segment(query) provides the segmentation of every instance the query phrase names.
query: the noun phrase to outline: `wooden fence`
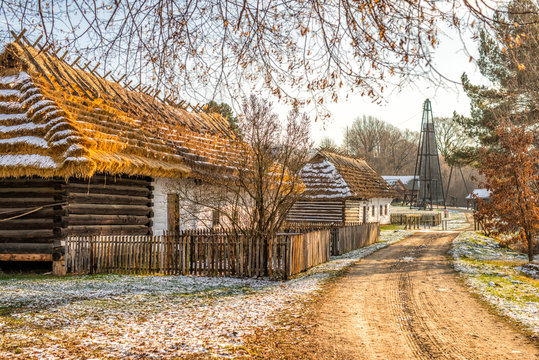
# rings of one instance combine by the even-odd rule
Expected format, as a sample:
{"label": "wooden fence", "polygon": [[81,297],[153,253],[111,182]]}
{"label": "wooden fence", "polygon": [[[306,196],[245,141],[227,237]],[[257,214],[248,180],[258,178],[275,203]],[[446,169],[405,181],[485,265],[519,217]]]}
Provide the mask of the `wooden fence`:
{"label": "wooden fence", "polygon": [[406,224],[406,215],[421,215],[420,221],[420,225],[428,227],[440,225],[441,224],[442,214],[438,212],[439,213],[432,213],[422,214],[412,213],[408,214],[404,213],[390,214],[391,224],[398,224],[402,225]]}
{"label": "wooden fence", "polygon": [[267,276],[271,278],[286,279],[311,267],[327,261],[332,254],[337,255],[372,243],[378,239],[379,223],[374,223],[348,227],[331,228],[301,233],[280,233],[272,239],[263,239],[259,237],[231,234],[209,230],[186,231],[176,234],[169,234],[157,236],[85,236],[69,237],[65,239],[65,265],[67,273],[78,274],[109,273],[138,274],[150,274],[254,277]]}
{"label": "wooden fence", "polygon": [[329,260],[331,253],[331,231],[327,229],[325,230],[319,230],[301,234],[288,235],[287,247],[289,264],[285,267],[286,269],[285,278],[289,278],[294,275],[304,271],[314,266],[325,262]]}
{"label": "wooden fence", "polygon": [[83,236],[66,238],[65,246],[66,272],[82,274],[95,273],[152,274],[157,273],[169,275],[228,276],[251,277],[262,276],[283,277],[285,272],[285,256],[288,244],[286,236],[278,236],[270,242],[259,237],[233,236],[229,234],[207,230],[201,230],[156,236]]}
{"label": "wooden fence", "polygon": [[340,255],[348,252],[357,249],[373,244],[379,240],[380,232],[380,228],[379,223],[369,223],[353,226],[336,228],[334,231],[331,255]]}

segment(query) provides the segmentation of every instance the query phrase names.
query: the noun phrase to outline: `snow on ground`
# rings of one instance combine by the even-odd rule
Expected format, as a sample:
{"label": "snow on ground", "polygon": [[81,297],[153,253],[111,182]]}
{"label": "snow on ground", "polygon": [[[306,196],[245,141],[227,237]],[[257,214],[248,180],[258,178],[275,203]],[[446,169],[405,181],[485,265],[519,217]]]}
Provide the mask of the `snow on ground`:
{"label": "snow on ground", "polygon": [[230,357],[242,354],[242,337],[252,334],[257,328],[272,328],[282,310],[292,310],[301,313],[302,304],[321,288],[325,281],[356,261],[380,249],[411,235],[412,231],[392,230],[381,232],[381,242],[336,257],[288,281],[274,282],[262,279],[211,278],[182,276],[143,276],[109,275],[56,278],[41,276],[0,276],[0,358],[22,359],[129,358],[163,359],[180,357],[190,353]]}
{"label": "snow on ground", "polygon": [[452,263],[456,271],[462,274],[466,282],[472,290],[492,305],[499,311],[513,320],[521,324],[536,336],[539,335],[539,282],[522,271],[522,267],[527,261],[527,256],[505,247],[494,240],[474,232],[462,232],[453,242],[450,253],[453,258]]}

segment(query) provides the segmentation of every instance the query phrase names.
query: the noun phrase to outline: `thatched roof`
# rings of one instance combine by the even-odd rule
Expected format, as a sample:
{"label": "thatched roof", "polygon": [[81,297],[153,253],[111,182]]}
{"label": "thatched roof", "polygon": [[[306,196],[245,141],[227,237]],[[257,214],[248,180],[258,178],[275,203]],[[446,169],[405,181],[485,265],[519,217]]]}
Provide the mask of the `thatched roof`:
{"label": "thatched roof", "polygon": [[388,183],[371,168],[364,159],[350,157],[327,151],[321,151],[314,156],[302,170],[301,177],[306,189],[302,196],[308,199],[359,199],[382,198],[391,198],[396,197],[395,191],[391,189]]}
{"label": "thatched roof", "polygon": [[78,177],[88,177],[97,172],[103,173],[170,177],[215,175],[216,171],[231,170],[230,162],[237,157],[241,146],[224,118],[203,113],[192,113],[164,103],[146,94],[127,90],[120,85],[71,66],[54,56],[19,43],[10,43],[0,57],[0,177],[43,176]]}

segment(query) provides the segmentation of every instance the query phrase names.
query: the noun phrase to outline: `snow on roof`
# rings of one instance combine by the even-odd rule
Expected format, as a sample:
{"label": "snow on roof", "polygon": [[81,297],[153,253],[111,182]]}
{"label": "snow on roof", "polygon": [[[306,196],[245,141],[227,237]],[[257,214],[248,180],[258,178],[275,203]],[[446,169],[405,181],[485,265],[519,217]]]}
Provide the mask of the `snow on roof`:
{"label": "snow on roof", "polygon": [[[221,172],[232,170],[244,148],[223,116],[203,113],[191,113],[160,101],[146,94],[128,90],[120,85],[71,66],[52,55],[21,43],[10,43],[0,55],[0,177],[18,176],[90,176],[97,172],[116,174],[173,177],[194,173],[214,177]],[[29,159],[37,159],[45,156],[47,166],[30,166]]]}
{"label": "snow on roof", "polygon": [[368,165],[364,159],[355,158],[342,155],[327,151],[321,151],[311,159],[309,163],[303,168],[301,175],[302,180],[306,188],[303,197],[311,199],[330,199],[353,198],[358,199],[381,198],[392,198],[396,196],[394,190]]}
{"label": "snow on roof", "polygon": [[[413,181],[412,181],[415,177],[417,180],[417,176],[382,176],[383,179],[387,181],[391,186],[395,183],[400,180],[407,189],[411,190],[413,185]],[[415,188],[418,189],[418,186],[416,182]]]}
{"label": "snow on roof", "polygon": [[490,198],[490,191],[486,189],[482,188],[478,188],[480,189],[474,189],[470,194],[466,196],[466,199],[478,198],[485,199]]}

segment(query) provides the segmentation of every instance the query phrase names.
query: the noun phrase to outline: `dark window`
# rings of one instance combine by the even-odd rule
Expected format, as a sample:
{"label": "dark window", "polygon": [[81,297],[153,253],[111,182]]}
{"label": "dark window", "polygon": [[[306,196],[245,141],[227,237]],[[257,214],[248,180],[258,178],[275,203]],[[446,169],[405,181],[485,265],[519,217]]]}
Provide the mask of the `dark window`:
{"label": "dark window", "polygon": [[372,205],[372,215],[374,218],[375,214],[375,207],[376,206]]}

